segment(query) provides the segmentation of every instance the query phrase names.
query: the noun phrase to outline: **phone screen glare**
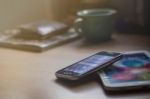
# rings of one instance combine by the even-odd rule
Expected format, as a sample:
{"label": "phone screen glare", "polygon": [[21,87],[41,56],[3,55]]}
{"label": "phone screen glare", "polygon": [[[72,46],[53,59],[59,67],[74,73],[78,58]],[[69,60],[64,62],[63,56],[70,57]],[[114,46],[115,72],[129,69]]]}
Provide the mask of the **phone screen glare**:
{"label": "phone screen glare", "polygon": [[71,66],[67,68],[65,68],[65,71],[68,71],[80,74],[83,74],[101,65],[114,58],[111,56],[97,55],[93,55],[95,56],[92,56],[84,60],[72,65],[73,66]]}

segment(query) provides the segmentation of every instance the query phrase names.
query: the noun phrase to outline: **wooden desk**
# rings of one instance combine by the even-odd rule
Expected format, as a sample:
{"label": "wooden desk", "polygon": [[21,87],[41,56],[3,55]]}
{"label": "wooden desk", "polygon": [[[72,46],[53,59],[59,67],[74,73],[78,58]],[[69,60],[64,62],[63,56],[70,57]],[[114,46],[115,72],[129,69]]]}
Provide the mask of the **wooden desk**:
{"label": "wooden desk", "polygon": [[114,35],[113,40],[104,43],[92,45],[83,43],[82,40],[79,40],[69,44],[52,49],[43,53],[34,53],[15,50],[7,49],[0,48],[1,57],[0,58],[0,99],[150,99],[150,94],[148,93],[140,93],[136,94],[122,95],[110,96],[104,93],[103,90],[98,82],[94,81],[89,82],[75,87],[70,87],[56,82],[55,71],[56,71],[66,66],[75,62],[92,54],[103,50],[118,51],[141,50],[149,50],[150,52],[150,41],[149,36],[137,35],[129,35],[123,34],[121,35]]}

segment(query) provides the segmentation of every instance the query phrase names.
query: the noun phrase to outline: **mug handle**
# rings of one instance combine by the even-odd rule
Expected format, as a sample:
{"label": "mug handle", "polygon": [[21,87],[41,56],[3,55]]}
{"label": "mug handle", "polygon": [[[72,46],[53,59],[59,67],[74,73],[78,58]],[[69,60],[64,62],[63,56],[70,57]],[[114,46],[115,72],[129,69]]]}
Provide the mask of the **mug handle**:
{"label": "mug handle", "polygon": [[80,34],[82,34],[83,30],[82,29],[82,23],[83,19],[81,18],[77,18],[74,23],[74,27],[75,31],[79,33]]}

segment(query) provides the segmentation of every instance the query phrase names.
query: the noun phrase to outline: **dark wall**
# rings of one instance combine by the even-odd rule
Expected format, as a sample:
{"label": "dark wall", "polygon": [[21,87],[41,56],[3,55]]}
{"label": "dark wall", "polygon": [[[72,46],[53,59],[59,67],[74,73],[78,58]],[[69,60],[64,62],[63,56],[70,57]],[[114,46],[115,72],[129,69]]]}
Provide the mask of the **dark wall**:
{"label": "dark wall", "polygon": [[145,32],[145,33],[150,34],[150,0],[144,0],[144,24],[145,30],[144,28]]}

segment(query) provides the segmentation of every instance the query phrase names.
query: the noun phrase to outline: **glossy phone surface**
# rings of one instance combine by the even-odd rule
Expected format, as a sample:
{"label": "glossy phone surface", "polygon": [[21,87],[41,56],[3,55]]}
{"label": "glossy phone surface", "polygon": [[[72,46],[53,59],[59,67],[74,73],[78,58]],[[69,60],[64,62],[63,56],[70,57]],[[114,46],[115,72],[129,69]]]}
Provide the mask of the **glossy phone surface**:
{"label": "glossy phone surface", "polygon": [[114,63],[113,66],[110,67],[105,70],[101,73],[99,73],[103,82],[104,86],[112,88],[126,87],[146,86],[150,86],[150,57],[148,52],[134,52],[136,53],[125,54],[122,59],[117,62]]}
{"label": "glossy phone surface", "polygon": [[75,80],[80,78],[84,76],[85,75],[89,74],[98,70],[106,66],[109,66],[107,65],[118,60],[121,55],[120,53],[108,52],[100,52],[98,53],[93,55],[80,61],[65,68],[56,72],[56,76],[60,78],[64,78],[72,80]]}

